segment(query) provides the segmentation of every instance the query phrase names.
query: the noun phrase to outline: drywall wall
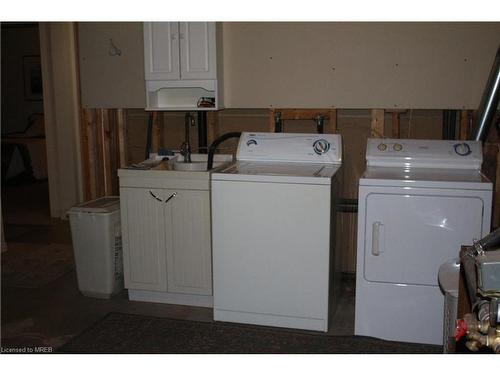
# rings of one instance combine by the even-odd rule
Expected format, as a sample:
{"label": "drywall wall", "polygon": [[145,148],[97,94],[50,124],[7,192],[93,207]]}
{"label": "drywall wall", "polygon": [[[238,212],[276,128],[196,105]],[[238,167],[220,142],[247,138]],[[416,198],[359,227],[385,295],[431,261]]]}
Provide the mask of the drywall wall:
{"label": "drywall wall", "polygon": [[41,96],[29,92],[29,82],[26,81],[32,68],[36,74],[36,67],[37,59],[39,65],[40,53],[40,45],[38,29],[38,24],[34,23],[26,24],[16,23],[14,24],[2,24],[1,29],[1,93],[2,91],[1,99],[2,111],[1,115],[2,129],[2,134],[24,131],[27,127],[34,114],[39,114],[43,113],[43,104]]}
{"label": "drywall wall", "polygon": [[81,97],[83,107],[90,108],[145,108],[144,57],[142,23],[136,22],[84,22],[78,24],[79,64],[80,65]]}
{"label": "drywall wall", "polygon": [[372,108],[476,108],[500,40],[500,23],[225,23],[223,28],[224,44],[224,85],[227,107],[280,107],[299,108],[303,107]]}
{"label": "drywall wall", "polygon": [[[247,23],[231,22],[223,24],[224,103],[226,108],[267,108],[271,107],[294,108],[379,108],[476,109],[499,42],[500,23],[403,23],[259,22]],[[142,23],[79,23],[79,32],[82,102],[84,107],[131,108],[145,108]],[[121,56],[110,56],[110,38],[122,52]]]}

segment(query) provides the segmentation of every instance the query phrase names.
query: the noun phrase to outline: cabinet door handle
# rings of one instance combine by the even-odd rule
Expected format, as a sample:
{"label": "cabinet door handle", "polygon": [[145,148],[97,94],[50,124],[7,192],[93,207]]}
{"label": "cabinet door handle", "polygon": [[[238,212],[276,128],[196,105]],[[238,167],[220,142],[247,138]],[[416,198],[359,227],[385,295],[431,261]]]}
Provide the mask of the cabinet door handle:
{"label": "cabinet door handle", "polygon": [[174,192],[170,197],[166,199],[164,203],[167,203],[173,198],[177,195],[177,192]]}
{"label": "cabinet door handle", "polygon": [[157,200],[161,202],[162,202],[162,199],[157,196],[150,190],[149,192],[152,197]]}
{"label": "cabinet door handle", "polygon": [[377,221],[373,223],[372,230],[372,247],[371,251],[373,256],[379,256],[384,250],[384,244],[385,240],[384,235],[384,226],[381,222]]}

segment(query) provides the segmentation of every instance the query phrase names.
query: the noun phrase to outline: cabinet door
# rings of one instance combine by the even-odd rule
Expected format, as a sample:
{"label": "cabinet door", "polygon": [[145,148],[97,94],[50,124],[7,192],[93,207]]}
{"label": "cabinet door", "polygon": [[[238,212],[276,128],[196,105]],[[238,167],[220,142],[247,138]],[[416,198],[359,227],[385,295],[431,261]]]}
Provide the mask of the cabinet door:
{"label": "cabinet door", "polygon": [[[176,196],[165,205],[167,256],[168,291],[172,292],[207,295],[212,295],[211,261],[210,208],[209,191],[179,190]],[[169,195],[175,191],[169,191]]]}
{"label": "cabinet door", "polygon": [[145,64],[145,80],[173,80],[180,79],[179,56],[179,24],[176,22],[144,22],[144,42]]}
{"label": "cabinet door", "polygon": [[181,79],[216,79],[216,60],[215,53],[216,43],[215,22],[180,22],[180,47]]}
{"label": "cabinet door", "polygon": [[123,244],[125,288],[132,289],[163,291],[167,291],[165,228],[164,203],[157,200],[154,196],[164,199],[164,189],[120,188],[120,195]]}

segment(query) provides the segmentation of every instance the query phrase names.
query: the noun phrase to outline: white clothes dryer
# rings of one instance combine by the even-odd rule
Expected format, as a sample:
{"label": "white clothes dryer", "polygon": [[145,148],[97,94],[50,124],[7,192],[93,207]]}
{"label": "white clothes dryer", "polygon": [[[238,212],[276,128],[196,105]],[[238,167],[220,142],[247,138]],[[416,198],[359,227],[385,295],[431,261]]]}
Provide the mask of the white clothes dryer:
{"label": "white clothes dryer", "polygon": [[492,204],[492,183],[480,172],[482,153],[480,142],[468,141],[415,140],[403,139],[369,139],[366,152],[367,168],[360,180],[359,192],[356,283],[355,316],[355,334],[397,341],[433,344],[442,344],[443,320],[443,297],[438,284],[438,272],[441,264],[458,257],[461,245],[467,245],[489,233]]}

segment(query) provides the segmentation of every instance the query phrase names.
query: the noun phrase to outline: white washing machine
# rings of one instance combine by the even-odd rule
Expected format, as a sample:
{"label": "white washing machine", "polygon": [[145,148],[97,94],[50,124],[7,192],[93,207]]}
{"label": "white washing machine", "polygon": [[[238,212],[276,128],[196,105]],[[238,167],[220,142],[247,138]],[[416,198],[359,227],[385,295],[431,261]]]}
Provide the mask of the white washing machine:
{"label": "white washing machine", "polygon": [[438,285],[438,273],[440,265],[458,256],[461,245],[469,244],[489,233],[492,202],[492,184],[481,174],[482,150],[480,142],[468,141],[369,139],[366,152],[367,168],[360,181],[359,194],[355,324],[355,334],[397,341],[433,344],[442,344],[443,320],[443,297]]}
{"label": "white washing machine", "polygon": [[242,133],[238,147],[236,163],[217,173],[212,173],[212,221],[214,320],[323,331],[328,329],[330,263],[333,259],[331,252],[331,225],[333,180],[341,165],[342,146],[340,136],[331,134],[251,133]]}

